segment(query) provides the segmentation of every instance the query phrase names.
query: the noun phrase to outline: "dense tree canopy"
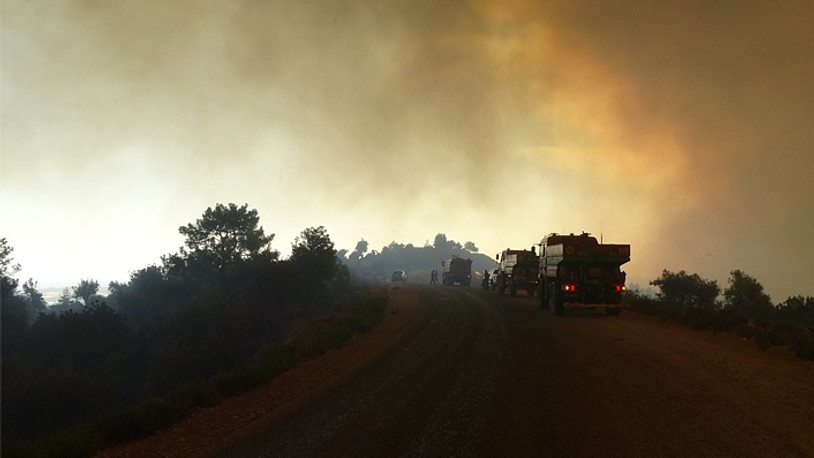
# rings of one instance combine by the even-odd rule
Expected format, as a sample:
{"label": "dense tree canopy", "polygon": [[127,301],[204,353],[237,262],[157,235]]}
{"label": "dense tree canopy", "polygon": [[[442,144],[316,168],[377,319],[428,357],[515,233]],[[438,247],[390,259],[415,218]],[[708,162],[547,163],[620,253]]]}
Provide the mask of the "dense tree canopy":
{"label": "dense tree canopy", "polygon": [[265,236],[256,211],[244,206],[217,204],[195,222],[178,228],[187,239],[179,252],[162,258],[163,263],[135,271],[127,283],[111,282],[110,295],[95,302],[100,285],[94,280],[83,280],[72,289],[65,287],[58,303],[40,315],[31,311],[42,311],[43,299],[32,279],[23,286],[24,294],[16,293],[17,281],[11,277],[19,269],[11,258],[12,249],[3,238],[0,248],[0,267],[3,278],[2,324],[3,352],[3,410],[16,420],[8,429],[4,423],[4,457],[8,437],[16,439],[84,421],[104,409],[126,405],[145,396],[163,396],[211,376],[255,355],[261,347],[282,337],[293,321],[332,310],[337,306],[332,294],[349,286],[348,270],[337,261],[335,247],[324,227],[308,228],[294,241],[291,258],[280,262],[278,253],[270,249],[271,236]]}
{"label": "dense tree canopy", "polygon": [[262,254],[272,254],[276,259],[276,253],[271,251],[270,244],[273,239],[273,234],[266,236],[263,229],[259,224],[259,216],[257,210],[253,209],[249,210],[247,203],[241,206],[231,203],[227,205],[221,204],[207,208],[202,217],[195,222],[179,228],[179,232],[186,237],[185,245],[181,250],[181,258],[209,263],[217,269],[221,269],[240,260],[246,260]]}
{"label": "dense tree canopy", "polygon": [[436,249],[441,250],[446,250],[451,252],[458,251],[462,249],[462,245],[456,241],[448,239],[446,235],[442,233],[440,233],[435,236],[433,245]]}
{"label": "dense tree canopy", "polygon": [[98,281],[94,280],[86,280],[82,279],[78,285],[72,288],[73,293],[73,297],[77,299],[81,299],[84,305],[86,306],[90,305],[90,298],[97,293],[99,289],[99,285]]}
{"label": "dense tree canopy", "polygon": [[777,306],[777,314],[780,319],[784,321],[802,324],[808,326],[814,326],[814,297],[793,296],[789,298],[785,301]]}
{"label": "dense tree canopy", "polygon": [[28,313],[30,323],[34,320],[39,313],[43,313],[47,311],[47,304],[41,292],[37,288],[37,283],[31,277],[22,285],[24,296],[27,302]]}
{"label": "dense tree canopy", "polygon": [[671,272],[665,269],[662,273],[661,277],[650,282],[650,284],[660,289],[659,297],[664,301],[680,308],[698,307],[705,308],[710,308],[714,307],[720,291],[716,281],[711,281],[703,279],[697,274],[688,275],[684,270],[677,273]]}
{"label": "dense tree canopy", "polygon": [[15,294],[18,283],[13,276],[20,270],[20,266],[12,258],[13,249],[5,238],[0,238],[0,307],[2,311],[2,345],[3,353],[17,348],[28,323],[28,314],[26,307],[25,299]]}
{"label": "dense tree canopy", "polygon": [[323,226],[305,229],[295,241],[292,247],[291,261],[307,270],[316,278],[330,279],[337,271],[339,267],[338,261],[336,257],[336,251],[327,231]]}
{"label": "dense tree canopy", "polygon": [[742,312],[748,316],[765,316],[773,311],[773,306],[771,299],[763,290],[763,286],[754,278],[739,270],[735,270],[730,273],[729,285],[724,291],[725,307]]}
{"label": "dense tree canopy", "polygon": [[13,277],[20,269],[20,265],[15,262],[12,257],[13,247],[8,243],[5,237],[0,239],[0,288],[2,291],[3,299],[15,289],[18,285],[17,281]]}
{"label": "dense tree canopy", "polygon": [[10,277],[15,274],[20,270],[20,265],[13,261],[12,255],[13,249],[5,237],[0,238],[0,276],[5,277]]}
{"label": "dense tree canopy", "polygon": [[361,259],[367,252],[370,244],[366,240],[362,239],[357,243],[353,252],[349,255],[349,259],[356,260]]}

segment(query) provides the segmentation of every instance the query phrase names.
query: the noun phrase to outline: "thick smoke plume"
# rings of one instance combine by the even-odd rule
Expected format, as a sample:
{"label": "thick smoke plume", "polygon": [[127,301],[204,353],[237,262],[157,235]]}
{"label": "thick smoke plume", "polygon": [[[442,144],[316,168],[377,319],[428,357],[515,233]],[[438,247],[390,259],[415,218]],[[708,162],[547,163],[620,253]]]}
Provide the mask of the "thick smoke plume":
{"label": "thick smoke plume", "polygon": [[[814,42],[807,31],[813,14],[806,2],[754,3],[553,1],[469,2],[391,1],[374,3],[290,1],[187,2],[25,1],[3,2],[3,206],[33,216],[6,229],[24,266],[78,264],[79,276],[100,276],[82,253],[119,250],[122,236],[133,242],[130,264],[108,265],[106,272],[138,268],[180,245],[175,230],[217,202],[247,202],[257,209],[282,249],[306,226],[325,225],[339,247],[351,248],[363,237],[375,248],[393,241],[420,243],[442,231],[457,240],[474,240],[486,253],[536,243],[546,232],[593,232],[609,241],[634,245],[629,279],[644,286],[664,269],[693,271],[724,284],[730,270],[741,269],[761,280],[777,302],[792,294],[810,294],[814,181],[814,132],[810,128],[814,98]],[[39,253],[26,262],[25,252]]]}

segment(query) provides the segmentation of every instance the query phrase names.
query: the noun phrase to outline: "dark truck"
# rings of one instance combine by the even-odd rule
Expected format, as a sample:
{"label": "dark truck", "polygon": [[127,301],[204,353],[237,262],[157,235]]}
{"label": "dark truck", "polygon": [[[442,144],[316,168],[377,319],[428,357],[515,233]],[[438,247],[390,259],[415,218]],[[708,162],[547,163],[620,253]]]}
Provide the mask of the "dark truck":
{"label": "dark truck", "polygon": [[472,260],[467,258],[462,258],[453,254],[451,257],[442,261],[442,281],[444,285],[453,285],[457,283],[464,286],[469,286],[471,283],[471,279],[472,275],[471,270]]}
{"label": "dark truck", "polygon": [[620,266],[630,261],[630,245],[612,244],[601,244],[588,233],[564,235],[553,233],[544,237],[540,244],[538,287],[540,307],[544,309],[552,309],[555,315],[563,315],[566,308],[583,309],[604,308],[607,315],[618,315],[621,309],[629,306],[622,303],[621,299],[625,289],[626,272],[620,270]]}
{"label": "dark truck", "polygon": [[518,290],[525,290],[529,296],[533,296],[537,290],[539,263],[535,250],[521,250],[507,249],[495,256],[499,264],[498,272],[496,281],[498,292],[501,296],[508,290],[510,296],[515,296]]}

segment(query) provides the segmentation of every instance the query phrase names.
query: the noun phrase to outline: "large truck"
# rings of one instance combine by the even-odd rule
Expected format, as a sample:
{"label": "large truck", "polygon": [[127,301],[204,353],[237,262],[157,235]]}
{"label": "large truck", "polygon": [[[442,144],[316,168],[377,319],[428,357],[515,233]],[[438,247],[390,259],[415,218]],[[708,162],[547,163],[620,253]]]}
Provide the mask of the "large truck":
{"label": "large truck", "polygon": [[444,285],[450,285],[459,284],[463,286],[470,286],[471,282],[472,274],[471,270],[472,260],[467,258],[462,258],[456,255],[452,255],[451,257],[442,261],[442,281]]}
{"label": "large truck", "polygon": [[529,296],[533,296],[537,290],[539,263],[537,255],[532,246],[532,250],[525,250],[507,249],[496,255],[496,260],[499,264],[498,272],[496,282],[498,293],[503,296],[508,290],[509,296],[515,296],[518,290],[525,290]]}
{"label": "large truck", "polygon": [[566,308],[589,309],[604,308],[607,315],[618,315],[622,308],[629,306],[622,303],[622,296],[626,289],[625,283],[626,273],[619,268],[630,260],[630,245],[616,244],[602,244],[588,233],[564,235],[553,233],[544,237],[540,244],[538,287],[540,305],[541,309],[551,309],[555,315],[563,315]]}

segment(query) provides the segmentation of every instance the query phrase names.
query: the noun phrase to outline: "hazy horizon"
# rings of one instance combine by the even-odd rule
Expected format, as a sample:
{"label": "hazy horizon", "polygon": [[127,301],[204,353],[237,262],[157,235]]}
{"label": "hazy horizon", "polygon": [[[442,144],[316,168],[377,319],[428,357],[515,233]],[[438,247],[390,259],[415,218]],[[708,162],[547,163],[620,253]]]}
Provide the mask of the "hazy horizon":
{"label": "hazy horizon", "polygon": [[45,284],[75,284],[81,279],[127,281],[130,272],[151,265],[184,244],[177,227],[196,221],[207,207],[232,202],[257,209],[266,233],[276,234],[271,246],[285,254],[303,229],[324,225],[338,249],[352,250],[362,237],[377,251],[392,241],[419,246],[439,232],[460,243],[472,240],[487,257],[507,247],[528,247],[550,232],[590,232],[608,242],[632,244],[627,282],[646,285],[664,270],[693,272],[726,286],[730,271],[739,269],[757,279],[777,303],[793,295],[813,296],[814,179],[814,41],[809,27],[814,11],[807,1],[718,3],[626,1],[467,1],[450,3],[398,0],[371,3],[294,1],[168,2],[37,1],[7,0],[2,3],[2,141],[0,153],[0,200],[6,213],[0,226],[23,270],[18,277]]}

